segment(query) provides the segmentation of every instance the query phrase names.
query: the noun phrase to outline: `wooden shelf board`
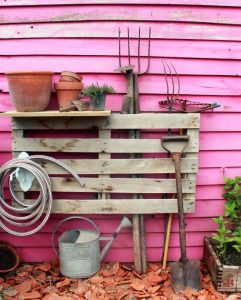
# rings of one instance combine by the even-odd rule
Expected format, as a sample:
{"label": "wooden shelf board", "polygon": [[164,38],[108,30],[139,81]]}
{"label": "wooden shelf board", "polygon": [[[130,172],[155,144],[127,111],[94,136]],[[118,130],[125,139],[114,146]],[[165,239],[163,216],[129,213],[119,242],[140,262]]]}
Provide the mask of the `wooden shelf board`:
{"label": "wooden shelf board", "polygon": [[100,117],[109,116],[111,115],[111,111],[110,110],[104,111],[78,111],[64,112],[54,111],[48,110],[50,111],[32,112],[24,112],[10,111],[2,113],[0,113],[0,116],[5,117],[31,117]]}

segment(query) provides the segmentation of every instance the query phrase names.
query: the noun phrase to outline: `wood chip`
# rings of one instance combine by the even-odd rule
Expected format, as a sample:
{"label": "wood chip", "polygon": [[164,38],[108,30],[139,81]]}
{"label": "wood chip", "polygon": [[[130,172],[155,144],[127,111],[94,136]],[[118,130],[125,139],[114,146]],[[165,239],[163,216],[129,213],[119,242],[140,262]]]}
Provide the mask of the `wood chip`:
{"label": "wood chip", "polygon": [[140,279],[133,279],[131,283],[130,284],[130,285],[134,290],[139,291],[143,291],[145,288],[145,286]]}
{"label": "wood chip", "polygon": [[57,283],[56,284],[56,288],[58,288],[58,289],[62,287],[66,286],[70,284],[70,279],[69,278],[65,278],[64,280]]}

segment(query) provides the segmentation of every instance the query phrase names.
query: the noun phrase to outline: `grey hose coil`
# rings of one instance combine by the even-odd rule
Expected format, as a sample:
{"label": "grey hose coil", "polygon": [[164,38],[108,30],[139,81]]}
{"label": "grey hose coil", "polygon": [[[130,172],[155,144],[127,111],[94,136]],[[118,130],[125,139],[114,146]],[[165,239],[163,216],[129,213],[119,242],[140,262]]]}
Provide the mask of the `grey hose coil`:
{"label": "grey hose coil", "polygon": [[[52,162],[63,168],[75,178],[82,187],[84,186],[82,179],[70,168],[59,160],[47,156],[37,155],[31,156],[24,159],[19,158],[13,159],[4,164],[0,169],[0,216],[5,222],[0,221],[0,226],[8,233],[18,236],[25,236],[33,234],[40,230],[47,222],[51,213],[53,199],[51,187],[51,181],[49,176],[42,166],[35,162],[36,161],[43,160]],[[12,185],[12,181],[9,179],[9,189],[12,196],[19,206],[15,207],[7,203],[4,198],[4,193],[3,186],[5,179],[18,168],[22,168],[30,172],[35,178],[39,184],[40,188],[40,192],[38,198],[31,203],[27,203],[24,200],[18,199]],[[25,227],[33,225],[42,217],[45,212],[45,215],[41,222],[32,230],[22,232],[15,231],[9,228],[6,224],[19,227]],[[19,215],[20,213],[24,213],[24,215]]]}

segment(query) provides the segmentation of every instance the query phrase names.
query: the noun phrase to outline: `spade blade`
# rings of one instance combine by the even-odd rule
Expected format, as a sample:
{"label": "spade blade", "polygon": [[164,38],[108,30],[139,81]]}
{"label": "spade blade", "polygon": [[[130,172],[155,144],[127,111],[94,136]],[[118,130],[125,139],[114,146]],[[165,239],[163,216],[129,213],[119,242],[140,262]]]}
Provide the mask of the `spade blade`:
{"label": "spade blade", "polygon": [[197,291],[200,290],[201,277],[200,270],[200,262],[198,261],[189,261],[183,262],[185,263],[179,261],[179,262],[170,263],[171,273],[172,283],[174,291],[177,292],[183,291],[187,289],[192,289]]}

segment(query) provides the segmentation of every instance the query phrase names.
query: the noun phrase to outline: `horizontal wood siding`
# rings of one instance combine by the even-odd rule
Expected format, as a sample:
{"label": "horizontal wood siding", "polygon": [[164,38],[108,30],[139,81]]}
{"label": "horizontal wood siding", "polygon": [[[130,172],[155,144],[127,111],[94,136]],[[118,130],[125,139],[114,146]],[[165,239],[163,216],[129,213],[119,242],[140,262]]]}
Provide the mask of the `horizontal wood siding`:
{"label": "horizontal wood siding", "polygon": [[[212,218],[222,214],[224,201],[222,198],[223,176],[232,177],[241,173],[241,103],[240,99],[241,93],[240,75],[241,71],[241,0],[235,0],[121,0],[51,0],[9,0],[0,2],[0,111],[8,111],[13,109],[8,92],[8,85],[4,73],[8,71],[21,70],[50,70],[55,73],[53,79],[56,83],[62,70],[76,71],[81,74],[85,85],[95,82],[112,84],[117,93],[107,97],[107,107],[116,112],[120,111],[123,97],[126,91],[126,81],[123,75],[116,72],[118,65],[118,28],[121,27],[123,64],[127,63],[127,26],[132,37],[137,37],[139,25],[143,37],[141,43],[142,69],[146,66],[148,26],[152,26],[151,62],[149,73],[139,77],[141,112],[160,112],[158,101],[166,99],[165,78],[162,63],[162,58],[174,65],[179,75],[181,84],[180,97],[184,99],[211,103],[218,102],[221,106],[214,111],[201,113],[199,168],[197,179],[196,212],[188,214],[186,219],[188,258],[202,259],[203,249],[203,236],[211,234],[217,227]],[[1,232],[2,239],[12,242],[17,248],[23,261],[33,261],[46,260],[54,257],[50,240],[50,235],[54,225],[63,215],[54,215],[40,232],[31,237],[19,238]],[[154,261],[161,259],[163,238],[163,215],[146,215],[148,259]],[[131,232],[124,230],[117,239],[105,260],[133,261],[133,248]],[[11,158],[11,118],[0,118],[0,165]],[[117,215],[107,216],[89,216],[95,220],[103,233],[109,235],[114,232],[121,217]],[[169,260],[177,260],[180,254],[178,240],[178,224],[175,216],[173,225],[170,245]],[[137,39],[131,41],[132,64],[137,64]],[[153,131],[143,134],[143,139],[158,139],[158,134]],[[39,136],[30,141],[29,146],[38,148]],[[56,108],[57,101],[54,89],[50,107]],[[79,226],[78,222],[74,222],[65,228]],[[14,150],[20,150],[21,144],[14,144]],[[47,135],[45,142],[51,145],[51,139]],[[154,156],[150,164],[156,162]],[[48,166],[52,173],[56,170]],[[118,149],[120,145],[112,145]]]}

